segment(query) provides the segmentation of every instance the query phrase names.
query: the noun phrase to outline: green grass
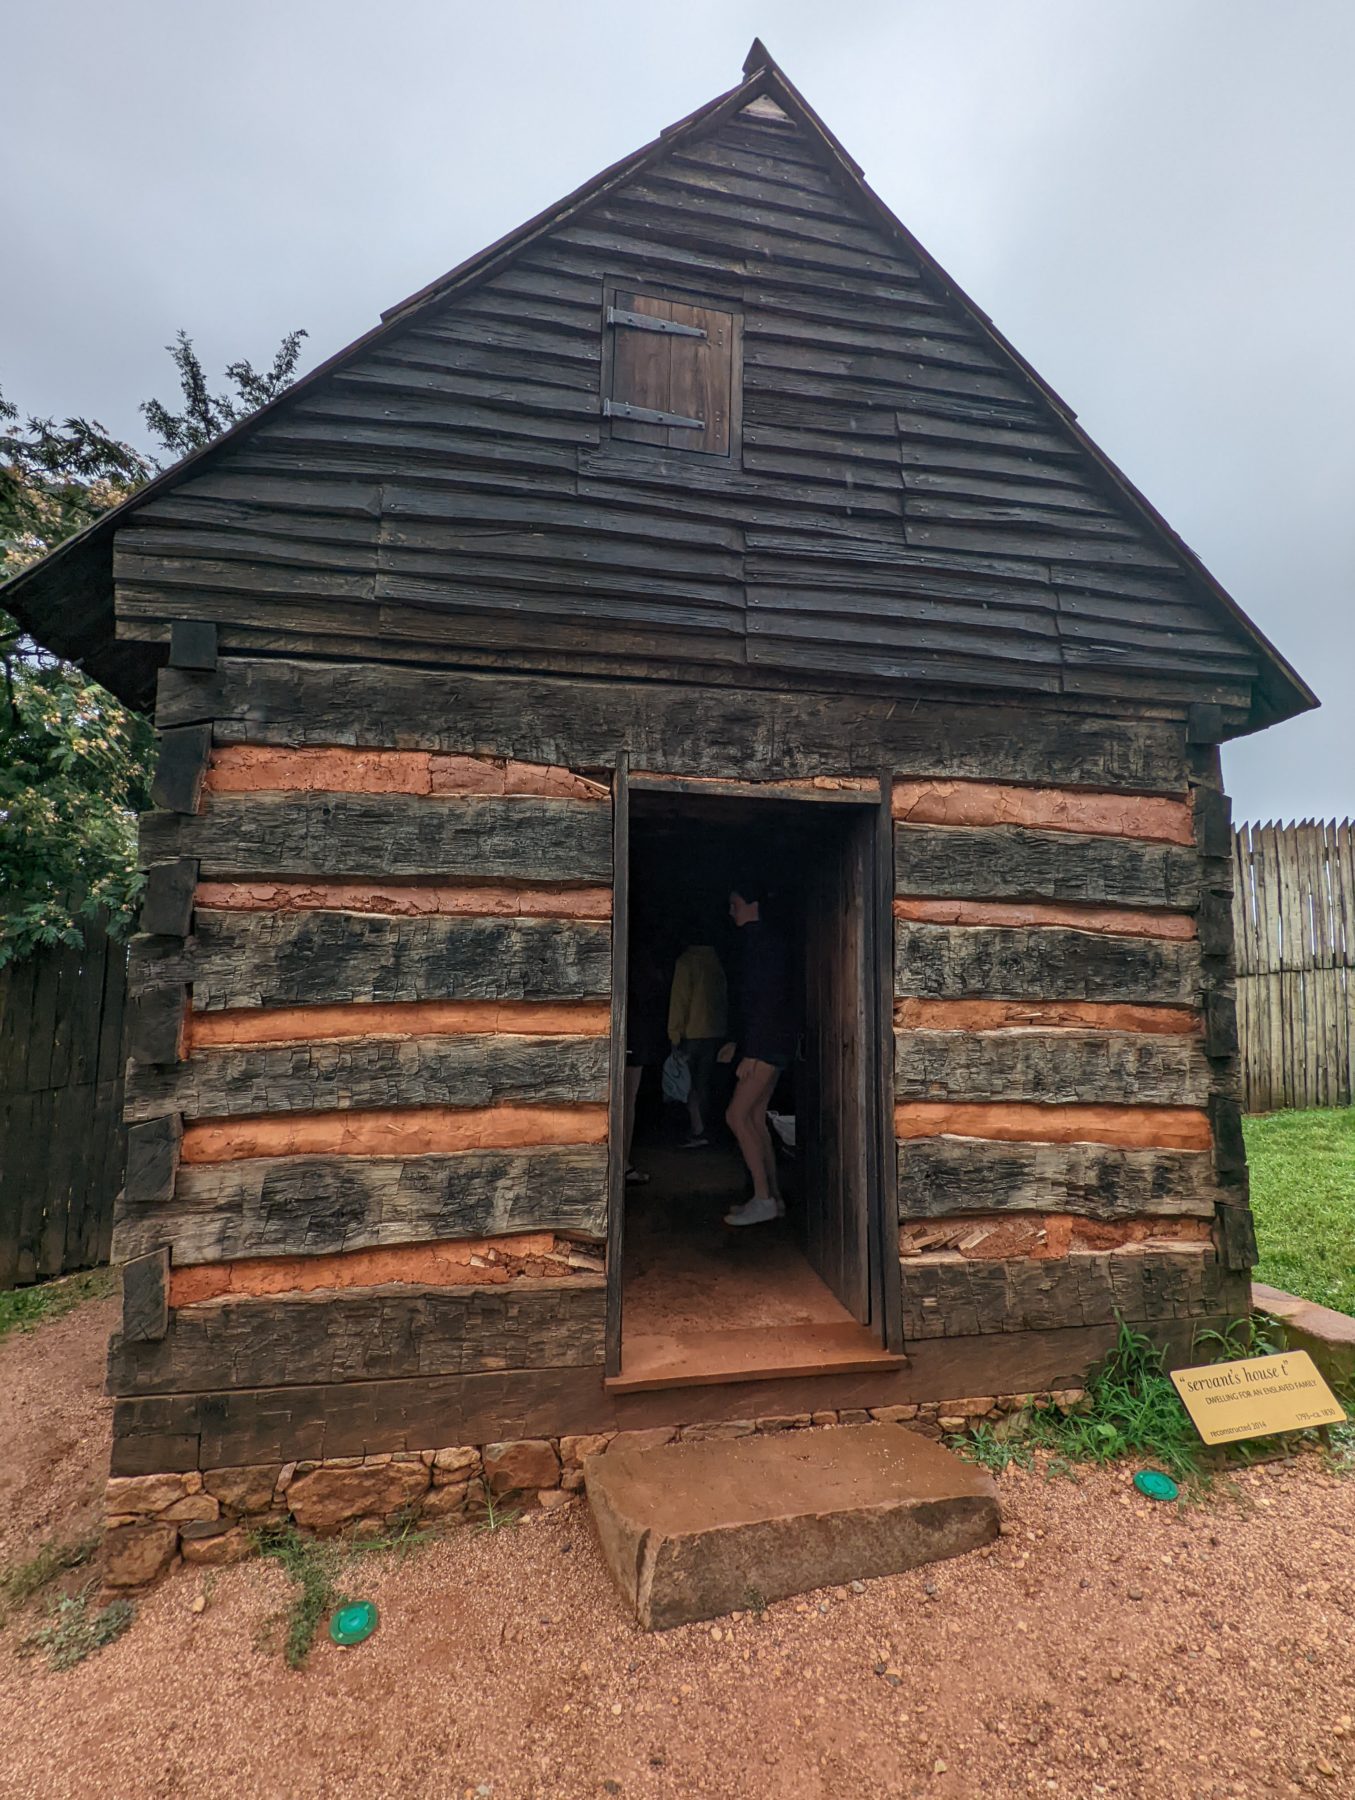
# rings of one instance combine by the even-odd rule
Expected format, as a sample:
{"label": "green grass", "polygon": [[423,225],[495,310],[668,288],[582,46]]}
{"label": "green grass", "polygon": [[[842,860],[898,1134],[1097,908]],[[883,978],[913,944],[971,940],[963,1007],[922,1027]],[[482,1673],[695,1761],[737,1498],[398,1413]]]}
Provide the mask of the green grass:
{"label": "green grass", "polygon": [[1261,1259],[1256,1279],[1338,1311],[1355,1314],[1355,1108],[1275,1113],[1246,1119],[1245,1131],[1251,1174],[1251,1195]]}
{"label": "green grass", "polygon": [[101,1542],[101,1532],[95,1531],[73,1540],[49,1540],[29,1559],[0,1568],[0,1624],[3,1624],[7,1609],[19,1606],[63,1573],[82,1566],[97,1552]]}
{"label": "green grass", "polygon": [[19,1647],[19,1654],[29,1656],[45,1651],[52,1667],[58,1670],[69,1669],[112,1642],[126,1631],[134,1617],[132,1605],[122,1598],[99,1610],[90,1610],[94,1583],[81,1592],[62,1598],[48,1608],[47,1623],[29,1634]]}
{"label": "green grass", "polygon": [[1069,1463],[1108,1463],[1130,1455],[1165,1469],[1182,1481],[1197,1479],[1204,1473],[1203,1445],[1163,1366],[1162,1352],[1146,1337],[1121,1323],[1116,1347],[1088,1379],[1086,1408],[1066,1415],[1053,1408],[1036,1413],[1030,1425],[1029,1441],[1053,1450]]}
{"label": "green grass", "polygon": [[13,1330],[31,1330],[39,1323],[59,1317],[86,1301],[105,1297],[114,1292],[116,1281],[115,1272],[108,1268],[102,1268],[25,1287],[0,1292],[0,1340]]}
{"label": "green grass", "polygon": [[[1163,1352],[1150,1339],[1121,1322],[1115,1347],[1088,1377],[1085,1403],[1068,1413],[1057,1407],[1044,1407],[1002,1428],[981,1424],[974,1433],[949,1440],[959,1453],[999,1474],[1010,1464],[1029,1468],[1036,1448],[1054,1452],[1047,1474],[1069,1474],[1074,1464],[1108,1464],[1127,1457],[1169,1471],[1183,1484],[1204,1488],[1210,1480],[1210,1459],[1163,1365]],[[1203,1331],[1197,1339],[1192,1358],[1200,1363],[1268,1353],[1276,1347],[1265,1334],[1265,1321],[1235,1325],[1226,1333]],[[1246,1461],[1252,1447],[1244,1443],[1230,1448],[1238,1460]]]}

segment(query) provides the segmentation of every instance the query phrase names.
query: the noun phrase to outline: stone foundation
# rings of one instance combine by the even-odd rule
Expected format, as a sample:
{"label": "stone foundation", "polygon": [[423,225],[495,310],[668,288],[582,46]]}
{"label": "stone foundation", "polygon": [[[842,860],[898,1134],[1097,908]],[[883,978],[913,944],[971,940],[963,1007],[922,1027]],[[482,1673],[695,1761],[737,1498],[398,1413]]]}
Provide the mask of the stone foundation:
{"label": "stone foundation", "polygon": [[111,1478],[106,1487],[105,1583],[122,1590],[144,1587],[181,1564],[220,1566],[249,1556],[261,1528],[289,1525],[314,1533],[375,1533],[406,1522],[421,1525],[480,1520],[494,1501],[552,1509],[566,1504],[584,1488],[583,1460],[613,1448],[645,1449],[676,1441],[727,1439],[762,1433],[877,1421],[903,1424],[928,1437],[957,1432],[1041,1403],[1070,1408],[1083,1399],[1081,1388],[1051,1393],[968,1397],[943,1402],[797,1414],[659,1428],[287,1463]]}

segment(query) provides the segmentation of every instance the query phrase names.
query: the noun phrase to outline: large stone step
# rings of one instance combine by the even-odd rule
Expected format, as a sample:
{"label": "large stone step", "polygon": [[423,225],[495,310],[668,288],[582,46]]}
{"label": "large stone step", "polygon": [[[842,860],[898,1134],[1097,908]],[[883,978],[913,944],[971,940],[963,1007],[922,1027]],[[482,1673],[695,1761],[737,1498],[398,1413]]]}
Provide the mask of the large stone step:
{"label": "large stone step", "polygon": [[1000,1518],[994,1483],[987,1473],[937,1444],[895,1424],[871,1424],[682,1443],[592,1456],[585,1463],[586,1488],[607,1562],[643,1628],[663,1629],[849,1580],[890,1574],[969,1551],[997,1537]]}

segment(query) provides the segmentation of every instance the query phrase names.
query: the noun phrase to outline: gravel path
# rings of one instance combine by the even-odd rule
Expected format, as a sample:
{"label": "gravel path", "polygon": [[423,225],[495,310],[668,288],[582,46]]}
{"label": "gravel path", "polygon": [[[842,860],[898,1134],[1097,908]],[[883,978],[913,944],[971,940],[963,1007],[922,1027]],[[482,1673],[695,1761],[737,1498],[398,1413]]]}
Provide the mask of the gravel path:
{"label": "gravel path", "polygon": [[[0,1792],[9,1797],[327,1796],[532,1800],[604,1795],[800,1800],[1112,1795],[1146,1799],[1355,1792],[1355,1481],[1334,1478],[1315,1455],[1247,1475],[1235,1497],[1188,1509],[1148,1506],[1130,1492],[1125,1472],[1087,1475],[1079,1484],[1009,1473],[1000,1484],[1008,1531],[992,1551],[904,1576],[776,1604],[764,1614],[647,1637],[627,1621],[603,1567],[583,1504],[492,1535],[462,1531],[403,1560],[368,1560],[352,1585],[381,1606],[378,1634],[349,1653],[322,1642],[297,1675],[257,1641],[288,1590],[276,1569],[255,1563],[217,1573],[201,1613],[202,1573],[182,1572],[141,1603],[130,1634],[66,1675],[11,1655],[16,1628],[0,1633]],[[81,1361],[46,1356],[70,1321],[20,1341],[57,1388]]]}

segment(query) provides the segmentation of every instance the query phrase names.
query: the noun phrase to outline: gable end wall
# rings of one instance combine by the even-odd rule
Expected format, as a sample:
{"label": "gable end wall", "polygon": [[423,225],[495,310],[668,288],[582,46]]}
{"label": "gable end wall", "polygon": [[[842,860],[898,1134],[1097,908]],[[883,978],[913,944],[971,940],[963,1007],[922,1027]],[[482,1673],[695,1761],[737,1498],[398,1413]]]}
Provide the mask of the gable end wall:
{"label": "gable end wall", "polygon": [[[380,338],[317,382],[304,385],[203,469],[149,500],[116,531],[114,569],[120,634],[163,641],[174,618],[216,622],[225,648],[601,672],[676,673],[723,684],[888,690],[921,681],[1019,693],[1221,704],[1229,728],[1250,716],[1256,652],[1070,433],[1060,414],[907,251],[870,219],[801,129],[741,116],[678,144],[584,212],[529,241],[503,269],[396,319]],[[731,312],[742,332],[741,444],[729,458],[616,440],[603,413],[606,293],[619,286]]]}

